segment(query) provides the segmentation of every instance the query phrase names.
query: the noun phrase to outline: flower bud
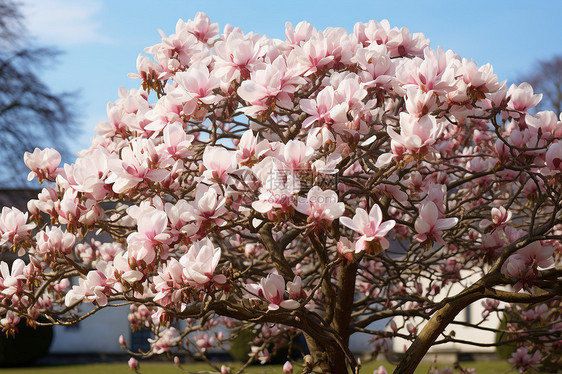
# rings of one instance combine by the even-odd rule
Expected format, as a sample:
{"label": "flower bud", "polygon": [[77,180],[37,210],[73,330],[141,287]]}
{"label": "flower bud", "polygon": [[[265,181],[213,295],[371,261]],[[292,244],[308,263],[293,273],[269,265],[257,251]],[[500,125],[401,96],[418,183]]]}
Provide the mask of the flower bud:
{"label": "flower bud", "polygon": [[286,374],[292,374],[293,372],[293,367],[290,361],[286,361],[284,365],[283,366],[283,373]]}
{"label": "flower bud", "polygon": [[132,370],[138,370],[139,366],[139,362],[135,358],[131,357],[128,362],[129,369]]}

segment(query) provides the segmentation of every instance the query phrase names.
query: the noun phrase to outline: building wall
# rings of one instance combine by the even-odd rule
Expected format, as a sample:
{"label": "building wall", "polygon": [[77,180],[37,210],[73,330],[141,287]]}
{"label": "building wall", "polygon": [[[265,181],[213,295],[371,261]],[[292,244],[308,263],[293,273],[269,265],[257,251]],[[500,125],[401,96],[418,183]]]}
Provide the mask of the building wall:
{"label": "building wall", "polygon": [[[54,338],[50,349],[50,353],[62,354],[77,353],[93,353],[97,354],[114,353],[124,353],[118,341],[119,336],[123,335],[126,339],[128,346],[130,343],[130,329],[127,317],[129,309],[128,307],[110,307],[102,310],[90,317],[80,322],[78,325],[69,327],[63,326],[54,326]],[[88,310],[88,304],[84,305],[83,310]]]}

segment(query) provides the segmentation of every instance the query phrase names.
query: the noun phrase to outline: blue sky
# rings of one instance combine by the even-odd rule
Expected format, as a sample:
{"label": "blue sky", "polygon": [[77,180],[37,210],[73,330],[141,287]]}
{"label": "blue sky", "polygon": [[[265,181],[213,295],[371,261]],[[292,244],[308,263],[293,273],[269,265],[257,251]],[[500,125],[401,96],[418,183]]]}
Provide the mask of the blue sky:
{"label": "blue sky", "polygon": [[70,149],[74,152],[87,147],[95,124],[106,119],[106,102],[116,100],[119,86],[130,88],[138,87],[139,81],[127,78],[127,74],[136,71],[135,64],[138,55],[144,48],[158,43],[161,39],[157,30],[161,29],[167,34],[173,33],[177,19],[192,19],[199,10],[207,13],[213,22],[218,22],[221,30],[227,22],[247,32],[253,32],[275,38],[284,38],[284,24],[288,21],[295,25],[304,19],[319,29],[337,25],[351,31],[355,22],[388,19],[391,26],[406,27],[412,32],[422,32],[430,39],[433,49],[440,45],[480,64],[491,63],[500,80],[514,81],[520,76],[531,71],[536,61],[562,53],[562,34],[559,17],[562,12],[562,1],[557,0],[532,2],[499,0],[447,1],[376,1],[306,1],[280,0],[276,1],[166,0],[24,0],[23,11],[27,19],[27,26],[37,43],[56,47],[64,52],[44,75],[44,80],[56,91],[78,91],[75,108],[82,131]]}

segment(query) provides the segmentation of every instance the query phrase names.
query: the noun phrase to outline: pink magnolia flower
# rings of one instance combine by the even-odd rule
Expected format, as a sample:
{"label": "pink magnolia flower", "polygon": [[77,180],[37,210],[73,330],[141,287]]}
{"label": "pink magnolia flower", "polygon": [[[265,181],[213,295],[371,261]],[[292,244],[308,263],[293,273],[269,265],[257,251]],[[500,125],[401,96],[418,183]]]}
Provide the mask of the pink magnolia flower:
{"label": "pink magnolia flower", "polygon": [[312,74],[325,67],[333,61],[334,56],[329,54],[328,47],[328,39],[321,33],[313,33],[310,39],[302,42],[295,46],[291,54],[292,54],[291,59],[296,60],[296,63],[302,66],[302,69],[306,71],[304,75],[307,76]]}
{"label": "pink magnolia flower", "polygon": [[207,146],[204,151],[203,156],[203,165],[205,168],[203,175],[207,180],[217,182],[227,183],[229,174],[235,170],[236,166],[236,160],[234,152],[228,150],[219,146]]}
{"label": "pink magnolia flower", "polygon": [[532,355],[529,351],[529,347],[520,347],[513,353],[511,357],[508,361],[515,366],[519,373],[522,373],[532,369],[537,370],[537,364],[542,360],[542,354],[537,349]]}
{"label": "pink magnolia flower", "polygon": [[139,54],[136,61],[136,65],[137,73],[129,73],[127,77],[134,79],[140,79],[144,81],[150,81],[158,76],[162,73],[162,69],[159,65],[154,63],[150,58],[143,54]]}
{"label": "pink magnolia flower", "polygon": [[101,200],[108,195],[112,193],[111,187],[104,182],[109,173],[108,164],[108,159],[112,157],[110,153],[104,148],[98,148],[77,159],[75,163],[71,165],[65,164],[63,169],[57,179],[57,183],[62,184],[67,184],[75,190],[86,194],[86,197],[93,199],[97,201]]}
{"label": "pink magnolia flower", "polygon": [[556,142],[549,146],[545,155],[545,159],[547,167],[553,172],[562,172],[562,142]]}
{"label": "pink magnolia flower", "polygon": [[432,201],[426,201],[419,206],[419,215],[414,224],[417,235],[415,235],[415,239],[421,242],[436,242],[444,245],[445,243],[441,236],[444,230],[450,229],[457,224],[459,218],[439,218],[439,212],[436,204]]}
{"label": "pink magnolia flower", "polygon": [[106,109],[108,121],[104,121],[97,124],[94,129],[98,132],[97,133],[103,136],[114,136],[117,134],[124,134],[128,131],[128,127],[126,123],[127,117],[131,117],[135,115],[130,113],[126,113],[123,108],[119,106],[114,103],[108,103]]}
{"label": "pink magnolia flower", "polygon": [[113,261],[114,273],[114,277],[121,280],[132,284],[133,283],[143,280],[144,274],[140,271],[131,269],[131,265],[130,265],[128,260],[128,256],[126,252],[120,252],[114,256]]}
{"label": "pink magnolia flower", "polygon": [[428,49],[424,50],[424,58],[419,57],[411,59],[406,59],[398,64],[396,73],[397,77],[404,85],[410,96],[411,88],[430,94],[432,96],[436,93],[441,95],[453,89],[454,80],[453,69],[447,69],[447,60],[450,60],[449,56],[439,47],[436,54],[433,50]]}
{"label": "pink magnolia flower", "polygon": [[36,223],[27,223],[28,214],[22,212],[18,209],[14,207],[14,208],[3,207],[0,217],[0,246],[8,242],[15,244],[21,240],[28,238],[31,234],[31,231],[36,227]]}
{"label": "pink magnolia flower", "polygon": [[517,251],[509,257],[502,266],[501,270],[503,274],[518,280],[514,287],[518,291],[522,288],[527,288],[531,286],[535,277],[539,274],[540,270],[552,267],[554,263],[553,255],[554,249],[551,245],[543,245],[540,241],[536,241]]}
{"label": "pink magnolia flower", "polygon": [[261,213],[267,214],[270,219],[274,220],[277,213],[281,214],[293,211],[295,202],[294,195],[300,190],[300,182],[297,175],[287,172],[277,158],[268,157],[254,167],[254,172],[262,182],[262,186],[257,201],[252,201],[252,208]]}
{"label": "pink magnolia flower", "polygon": [[328,86],[321,91],[320,91],[315,99],[301,99],[299,103],[303,111],[310,115],[302,124],[303,127],[307,127],[317,122],[319,126],[326,124],[343,123],[347,122],[347,113],[348,107],[346,103],[340,102],[336,99],[335,92],[332,86]]}
{"label": "pink magnolia flower", "polygon": [[6,334],[14,334],[18,331],[17,326],[18,325],[20,321],[20,317],[11,310],[8,310],[5,315],[4,318],[0,319],[0,326],[2,326],[2,332],[6,332]]}
{"label": "pink magnolia flower", "polygon": [[226,214],[227,210],[225,207],[226,199],[220,193],[219,189],[214,186],[210,186],[203,184],[199,184],[195,191],[195,199],[184,207],[184,211],[180,213],[180,218],[186,222],[195,221],[199,227],[208,227],[209,223],[213,222],[219,226],[225,225],[226,221],[220,217]]}
{"label": "pink magnolia flower", "polygon": [[376,187],[377,193],[386,195],[399,202],[403,204],[407,202],[408,196],[402,189],[399,183],[395,183],[399,180],[397,175],[393,175],[387,179],[389,183],[379,183]]}
{"label": "pink magnolia flower", "polygon": [[356,244],[350,241],[350,240],[343,236],[341,236],[340,239],[337,244],[337,249],[338,253],[349,261],[353,261],[353,257],[354,253],[359,253],[364,249],[357,249],[355,245]]}
{"label": "pink magnolia flower", "polygon": [[36,249],[38,254],[48,257],[56,257],[62,254],[64,256],[70,254],[75,242],[75,237],[72,233],[64,232],[58,227],[47,227],[44,231],[40,231],[36,236],[37,245]]}
{"label": "pink magnolia flower", "polygon": [[154,283],[157,293],[154,297],[154,301],[164,306],[168,306],[172,303],[175,303],[181,300],[182,290],[184,286],[183,277],[183,273],[184,267],[175,258],[171,258],[162,268],[154,278]]}
{"label": "pink magnolia flower", "polygon": [[419,33],[415,34],[411,34],[407,28],[402,28],[398,29],[397,27],[391,28],[389,23],[386,19],[379,22],[372,20],[367,23],[357,23],[354,27],[354,33],[358,41],[364,45],[379,44],[385,45],[390,53],[390,57],[395,57],[409,55],[421,55],[429,44],[429,40]]}
{"label": "pink magnolia flower", "polygon": [[394,76],[395,65],[388,54],[385,45],[372,45],[365,48],[360,48],[356,51],[355,58],[358,64],[363,70],[358,73],[366,87],[378,87],[388,89],[392,87],[395,83],[396,79]]}
{"label": "pink magnolia flower", "polygon": [[507,96],[509,97],[507,108],[513,110],[520,112],[527,112],[527,110],[533,108],[541,101],[543,94],[534,94],[532,86],[528,82],[524,82],[517,86],[514,84],[512,84],[507,92]]}
{"label": "pink magnolia flower", "polygon": [[180,341],[181,337],[177,329],[173,327],[169,327],[153,339],[147,339],[151,344],[152,349],[155,354],[161,354],[170,351],[172,347],[176,345]]}
{"label": "pink magnolia flower", "polygon": [[162,42],[151,47],[145,49],[145,52],[154,54],[154,60],[160,65],[166,70],[157,77],[161,79],[166,79],[172,76],[173,74],[181,65],[188,66],[200,59],[201,49],[196,36],[186,27],[186,23],[180,19],[176,25],[176,33],[167,37],[163,32],[159,32],[162,36]]}
{"label": "pink magnolia flower", "polygon": [[195,136],[186,134],[182,124],[179,122],[173,122],[164,127],[163,134],[163,142],[157,149],[175,159],[183,159],[193,154],[190,148]]}
{"label": "pink magnolia flower", "polygon": [[499,306],[500,303],[499,300],[490,299],[486,299],[481,302],[481,303],[484,308],[482,312],[482,318],[485,319],[493,312],[495,312]]}
{"label": "pink magnolia flower", "polygon": [[491,226],[494,230],[499,227],[504,227],[511,218],[512,216],[512,212],[507,210],[503,207],[497,208],[492,208],[491,213],[492,217],[492,221],[485,219],[480,222],[479,227],[484,228]]}
{"label": "pink magnolia flower", "polygon": [[227,35],[225,40],[220,40],[215,43],[214,47],[216,52],[215,61],[215,66],[214,70],[218,76],[224,77],[228,82],[242,78],[246,79],[250,78],[250,72],[255,66],[259,62],[258,58],[263,55],[266,51],[258,41],[248,35],[244,35],[240,29],[236,29]]}
{"label": "pink magnolia flower", "polygon": [[311,147],[306,145],[304,142],[296,140],[290,140],[282,146],[282,153],[284,162],[287,167],[292,170],[297,170],[301,169],[306,168],[307,162],[313,157],[314,153],[314,149]]}
{"label": "pink magnolia flower", "polygon": [[176,100],[170,96],[166,95],[161,97],[154,106],[149,109],[144,113],[144,117],[148,122],[144,127],[144,131],[150,131],[154,132],[151,137],[157,137],[167,125],[177,122],[181,122],[181,114],[184,108],[183,102]]}
{"label": "pink magnolia flower", "polygon": [[249,164],[250,166],[261,157],[271,150],[269,141],[264,139],[258,142],[258,138],[254,134],[252,130],[247,130],[242,136],[237,144],[236,159],[237,162],[242,165]]}
{"label": "pink magnolia flower", "polygon": [[407,94],[405,102],[407,112],[411,115],[420,118],[436,110],[439,106],[437,102],[437,97],[433,91],[426,92],[416,87],[407,87]]}
{"label": "pink magnolia flower", "polygon": [[219,27],[218,23],[211,23],[210,19],[207,15],[202,12],[198,12],[193,20],[186,21],[184,25],[180,26],[180,21],[178,21],[177,29],[185,27],[185,30],[189,33],[193,35],[200,41],[204,43],[217,36],[219,32]]}
{"label": "pink magnolia flower", "polygon": [[65,278],[60,281],[61,282],[56,283],[53,287],[57,292],[64,292],[69,288],[71,284],[69,279],[67,278]]}
{"label": "pink magnolia flower", "polygon": [[[246,289],[252,293],[260,297],[265,299],[269,302],[268,309],[271,310],[278,310],[280,307],[286,309],[295,309],[300,306],[299,302],[293,299],[285,300],[285,280],[281,275],[274,273],[270,273],[266,278],[262,278],[259,285],[257,284],[247,284]],[[300,280],[297,275],[293,282],[289,282],[290,285],[292,283],[290,292],[294,297],[296,294],[296,288],[299,288]]]}
{"label": "pink magnolia flower", "polygon": [[539,240],[528,245],[516,252],[518,254],[526,258],[526,263],[534,263],[538,267],[542,269],[550,268],[554,264],[553,255],[554,248],[550,245],[543,245]]}
{"label": "pink magnolia flower", "polygon": [[64,193],[63,197],[60,201],[58,208],[58,218],[60,223],[66,224],[70,226],[76,227],[84,212],[86,212],[86,207],[81,203],[80,198],[77,191],[72,188],[68,188]]}
{"label": "pink magnolia flower", "polygon": [[333,220],[342,216],[345,210],[345,206],[343,202],[338,202],[338,196],[334,191],[330,190],[323,191],[319,186],[313,186],[309,191],[306,199],[300,197],[296,210],[308,216],[307,222],[314,222],[316,225],[323,226],[329,225]]}
{"label": "pink magnolia flower", "polygon": [[195,344],[197,345],[202,352],[205,352],[208,348],[212,348],[216,346],[216,341],[214,337],[204,333],[201,333],[194,337]]}
{"label": "pink magnolia flower", "polygon": [[306,297],[306,293],[302,289],[302,281],[300,276],[296,275],[292,281],[287,282],[287,290],[289,298],[295,300],[300,299]]}
{"label": "pink magnolia flower", "polygon": [[386,129],[393,142],[397,143],[397,145],[413,153],[419,153],[423,154],[427,152],[427,147],[428,147],[434,144],[441,134],[444,126],[442,122],[431,115],[425,115],[421,117],[417,117],[408,113],[402,112],[400,115],[400,134],[396,133],[390,126]]}
{"label": "pink magnolia flower", "polygon": [[498,77],[493,72],[493,68],[489,63],[479,67],[477,65],[474,61],[470,61],[466,59],[462,59],[462,64],[458,72],[462,74],[462,82],[468,86],[471,90],[475,90],[481,93],[493,93],[500,89],[502,84],[498,81]]}
{"label": "pink magnolia flower", "polygon": [[186,216],[193,208],[186,200],[180,199],[176,204],[168,203],[165,204],[165,211],[168,217],[171,239],[172,242],[176,242],[183,234],[190,236],[198,231],[200,222],[196,222],[189,224]]}
{"label": "pink magnolia flower", "polygon": [[291,108],[293,105],[291,99],[292,94],[295,92],[297,85],[306,83],[305,79],[298,75],[298,72],[293,72],[288,68],[286,60],[283,56],[279,56],[270,64],[265,65],[264,69],[251,71],[251,79],[243,81],[237,92],[240,97],[251,105],[241,109],[247,116],[252,116],[265,111],[275,105],[285,108]]}
{"label": "pink magnolia flower", "polygon": [[28,203],[28,209],[32,214],[34,216],[38,216],[39,212],[43,212],[51,216],[57,217],[56,207],[58,200],[58,195],[56,191],[51,187],[47,187],[42,189],[38,196],[38,200],[31,200]]}
{"label": "pink magnolia flower", "polygon": [[286,22],[285,27],[285,35],[288,42],[293,45],[299,45],[303,42],[310,39],[312,35],[318,33],[314,26],[309,23],[305,21],[300,21],[294,29],[290,22]]}
{"label": "pink magnolia flower", "polygon": [[353,219],[346,217],[340,217],[340,222],[345,226],[361,234],[361,236],[356,239],[355,248],[355,252],[365,250],[368,252],[373,248],[377,254],[382,249],[387,249],[390,245],[388,241],[385,237],[388,233],[395,225],[395,220],[382,221],[383,217],[380,207],[375,203],[368,214],[363,208],[357,208]]}
{"label": "pink magnolia flower", "polygon": [[219,284],[223,284],[226,282],[226,278],[223,274],[213,275],[221,257],[221,251],[220,247],[215,247],[209,238],[205,238],[193,244],[185,255],[180,258],[180,263],[184,268],[183,273],[188,282],[196,288],[202,288],[208,285],[212,282]]}
{"label": "pink magnolia flower", "polygon": [[244,163],[250,161],[252,157],[255,153],[255,149],[257,144],[257,138],[254,134],[252,130],[247,130],[241,137],[237,144],[236,159],[238,163]]}
{"label": "pink magnolia flower", "polygon": [[25,282],[27,278],[25,274],[25,269],[26,265],[22,259],[18,258],[12,263],[11,272],[7,263],[3,261],[0,264],[0,272],[1,276],[0,281],[0,285],[1,293],[5,295],[10,296],[21,293],[23,289]]}
{"label": "pink magnolia flower", "polygon": [[149,159],[149,155],[145,148],[151,146],[147,143],[153,142],[149,139],[143,139],[135,138],[130,142],[130,146],[122,148],[120,152],[120,158],[114,157],[107,160],[108,167],[111,171],[105,182],[109,184],[113,183],[112,189],[116,194],[125,193],[144,181],[162,182],[169,174],[169,171],[162,169],[158,169],[157,165],[152,165]]}
{"label": "pink magnolia flower", "polygon": [[96,302],[98,305],[103,306],[107,305],[108,301],[108,297],[112,292],[112,287],[107,282],[107,278],[104,273],[98,270],[93,270],[87,273],[86,279],[80,278],[79,281],[79,285],[73,287],[65,296],[65,305],[70,306],[79,301],[84,300],[88,302]]}
{"label": "pink magnolia flower", "polygon": [[271,354],[267,348],[264,348],[256,346],[251,346],[251,351],[248,355],[251,357],[257,358],[260,362],[262,365],[270,361],[271,357]]}
{"label": "pink magnolia flower", "polygon": [[25,152],[24,157],[24,161],[26,165],[31,171],[28,176],[29,181],[36,177],[41,182],[46,179],[53,181],[55,178],[57,169],[61,161],[61,156],[59,152],[52,148],[46,148],[42,150],[35,148],[33,153]]}
{"label": "pink magnolia flower", "polygon": [[[338,101],[344,103],[351,113],[359,113],[370,110],[375,105],[375,101],[369,101],[365,104],[364,100],[368,93],[358,75],[354,73],[343,73],[341,74],[333,74],[331,80],[334,87],[337,87],[336,94]],[[347,122],[350,120],[347,119],[342,122]]]}
{"label": "pink magnolia flower", "polygon": [[153,208],[147,209],[137,218],[137,232],[133,232],[127,237],[127,241],[129,249],[129,258],[135,260],[136,262],[143,261],[148,264],[154,261],[156,254],[156,246],[169,243],[170,235],[167,231],[168,220],[166,212]]}
{"label": "pink magnolia flower", "polygon": [[525,117],[525,123],[532,129],[538,133],[539,128],[542,134],[541,137],[549,140],[555,137],[562,137],[562,126],[560,126],[560,121],[556,113],[552,111],[541,111],[534,115],[527,114]]}
{"label": "pink magnolia flower", "polygon": [[426,185],[425,185],[424,189],[427,189],[427,194],[424,200],[426,201],[430,201],[434,202],[437,208],[440,215],[445,215],[445,210],[446,192],[447,190],[445,185],[426,181]]}
{"label": "pink magnolia flower", "polygon": [[406,328],[408,332],[409,332],[411,336],[416,336],[418,329],[418,327],[412,323],[407,323]]}
{"label": "pink magnolia flower", "polygon": [[549,307],[545,304],[540,304],[536,306],[534,307],[536,308],[521,311],[521,315],[525,321],[540,321],[545,319],[548,315],[549,311]]}
{"label": "pink magnolia flower", "polygon": [[104,261],[108,262],[113,260],[117,255],[123,251],[123,245],[118,242],[103,243],[96,241],[95,244],[97,253],[98,253],[100,258]]}
{"label": "pink magnolia flower", "polygon": [[75,247],[75,252],[78,257],[83,261],[85,265],[89,265],[94,261],[97,259],[97,255],[96,251],[94,247],[87,243],[78,243]]}
{"label": "pink magnolia flower", "polygon": [[220,81],[204,64],[199,62],[190,66],[186,71],[176,73],[174,78],[178,85],[176,89],[168,94],[174,103],[179,102],[183,103],[183,112],[187,115],[191,115],[200,107],[199,102],[207,105],[214,104],[220,100],[220,97],[214,94],[214,90],[218,87]]}

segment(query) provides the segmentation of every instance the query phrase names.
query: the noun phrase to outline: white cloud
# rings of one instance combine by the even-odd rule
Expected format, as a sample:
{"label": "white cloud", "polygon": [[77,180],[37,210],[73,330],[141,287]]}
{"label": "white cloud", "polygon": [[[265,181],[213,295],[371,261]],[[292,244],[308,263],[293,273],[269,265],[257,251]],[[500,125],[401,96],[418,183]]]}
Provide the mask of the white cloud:
{"label": "white cloud", "polygon": [[25,24],[28,30],[43,43],[62,46],[90,44],[93,43],[106,43],[111,42],[111,39],[101,33],[101,20],[99,14],[103,7],[103,0],[97,0],[24,0],[21,9],[26,19]]}

